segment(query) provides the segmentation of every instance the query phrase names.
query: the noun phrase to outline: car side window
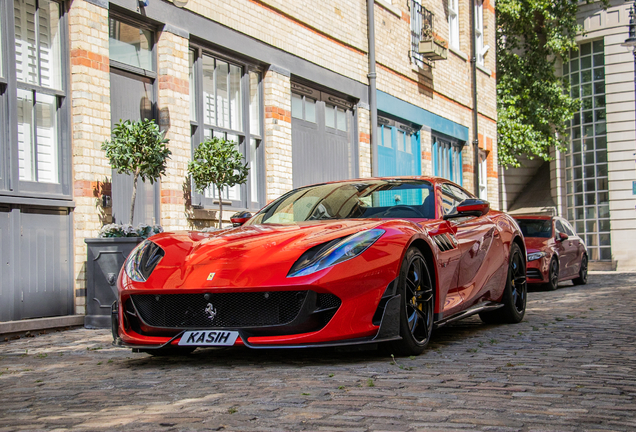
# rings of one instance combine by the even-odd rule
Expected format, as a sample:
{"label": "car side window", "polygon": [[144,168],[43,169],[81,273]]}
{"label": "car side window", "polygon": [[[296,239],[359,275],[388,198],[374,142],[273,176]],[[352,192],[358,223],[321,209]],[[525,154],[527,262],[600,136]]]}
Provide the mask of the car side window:
{"label": "car side window", "polygon": [[562,222],[564,228],[566,232],[569,236],[573,236],[576,235],[573,228],[572,227],[569,223],[568,221],[564,220]]}
{"label": "car side window", "polygon": [[566,233],[566,231],[563,225],[560,220],[555,220],[555,228],[557,232],[557,234],[560,233]]}
{"label": "car side window", "polygon": [[466,199],[472,198],[461,189],[453,185],[444,183],[441,187],[442,195],[442,203],[444,214],[448,214],[455,213],[457,205]]}

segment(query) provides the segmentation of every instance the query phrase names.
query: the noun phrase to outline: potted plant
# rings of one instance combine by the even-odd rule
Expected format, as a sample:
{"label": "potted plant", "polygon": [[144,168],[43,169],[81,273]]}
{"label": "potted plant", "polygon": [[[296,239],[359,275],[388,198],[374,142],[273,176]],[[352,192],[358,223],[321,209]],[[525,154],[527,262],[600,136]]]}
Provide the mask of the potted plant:
{"label": "potted plant", "polygon": [[110,327],[111,306],[116,300],[116,278],[126,258],[135,246],[144,239],[163,230],[159,225],[151,226],[141,224],[135,229],[132,225],[138,179],[149,180],[152,184],[165,174],[167,161],[171,154],[167,146],[168,140],[153,120],[121,121],[113,128],[111,140],[105,141],[102,145],[111,166],[120,173],[133,175],[133,188],[130,211],[130,224],[107,224],[100,230],[99,238],[85,239],[87,246],[87,260],[86,271],[87,281],[85,326],[91,328],[101,328]]}
{"label": "potted plant", "polygon": [[243,156],[238,150],[235,142],[221,138],[215,137],[202,142],[195,151],[193,159],[188,166],[188,173],[192,180],[195,188],[198,192],[203,193],[208,188],[212,186],[218,192],[219,204],[219,215],[218,219],[219,223],[218,227],[222,229],[222,217],[223,205],[221,197],[224,188],[244,184],[247,180],[249,170],[248,166],[244,162]]}

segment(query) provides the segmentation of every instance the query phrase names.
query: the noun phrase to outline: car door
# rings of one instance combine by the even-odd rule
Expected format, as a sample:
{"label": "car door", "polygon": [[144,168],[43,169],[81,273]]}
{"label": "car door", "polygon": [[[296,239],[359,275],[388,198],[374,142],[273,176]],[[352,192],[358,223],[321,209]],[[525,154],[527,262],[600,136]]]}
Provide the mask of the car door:
{"label": "car door", "polygon": [[565,230],[568,235],[572,245],[572,252],[573,254],[571,267],[572,275],[578,275],[580,268],[581,263],[581,259],[585,251],[585,246],[582,239],[577,235],[572,227],[567,220],[561,219],[562,224]]}
{"label": "car door", "polygon": [[[458,247],[460,253],[457,283],[457,289],[464,303],[464,308],[472,305],[478,300],[491,276],[493,276],[494,270],[491,265],[501,261],[501,257],[496,258],[494,262],[490,262],[493,241],[498,233],[488,214],[482,216],[451,219],[449,223],[455,227]],[[445,183],[441,185],[443,197],[453,198],[455,207],[462,201],[473,197],[455,185]]]}
{"label": "car door", "polygon": [[[555,237],[557,250],[559,251],[559,278],[566,278],[574,274],[573,271],[573,267],[576,254],[576,245],[573,245],[573,239],[570,238],[562,222],[558,219],[554,219]],[[568,239],[562,240],[559,238],[561,233],[568,235]]]}

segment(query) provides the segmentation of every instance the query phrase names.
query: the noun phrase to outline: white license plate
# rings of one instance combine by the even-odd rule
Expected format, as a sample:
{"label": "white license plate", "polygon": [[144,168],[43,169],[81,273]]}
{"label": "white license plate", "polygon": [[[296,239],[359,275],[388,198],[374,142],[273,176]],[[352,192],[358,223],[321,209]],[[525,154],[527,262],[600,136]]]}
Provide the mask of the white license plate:
{"label": "white license plate", "polygon": [[238,331],[200,330],[202,331],[185,331],[178,344],[180,346],[233,346],[239,335]]}

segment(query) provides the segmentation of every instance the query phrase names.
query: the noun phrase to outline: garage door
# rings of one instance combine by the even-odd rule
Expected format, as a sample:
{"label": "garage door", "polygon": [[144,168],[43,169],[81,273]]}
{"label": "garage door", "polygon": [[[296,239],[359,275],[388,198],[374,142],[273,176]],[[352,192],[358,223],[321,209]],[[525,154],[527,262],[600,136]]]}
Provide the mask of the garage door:
{"label": "garage door", "polygon": [[357,147],[354,141],[354,123],[353,104],[346,100],[325,92],[319,91],[303,85],[292,83],[292,160],[293,186],[298,187],[310,184],[353,178],[358,176]]}

